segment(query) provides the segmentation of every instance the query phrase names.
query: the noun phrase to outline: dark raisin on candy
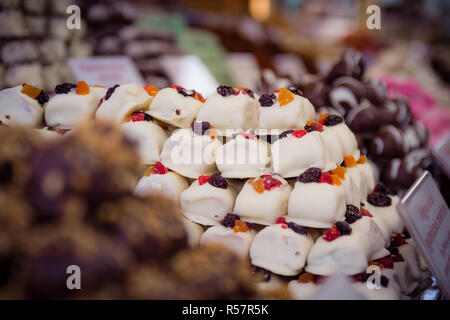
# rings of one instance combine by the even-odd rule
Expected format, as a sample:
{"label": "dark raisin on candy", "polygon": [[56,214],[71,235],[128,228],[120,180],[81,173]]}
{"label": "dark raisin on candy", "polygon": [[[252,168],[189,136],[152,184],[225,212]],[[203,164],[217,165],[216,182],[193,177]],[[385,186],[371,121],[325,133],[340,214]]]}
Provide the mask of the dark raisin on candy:
{"label": "dark raisin on candy", "polygon": [[44,91],[42,89],[40,93],[36,99],[37,100],[39,104],[43,105],[44,103],[48,102],[49,98],[48,94]]}
{"label": "dark raisin on candy", "polygon": [[304,131],[305,129],[308,133],[316,130],[316,128],[314,126],[306,125],[305,124]]}
{"label": "dark raisin on candy", "polygon": [[324,123],[327,126],[333,126],[338,124],[342,122],[343,122],[343,118],[337,115],[330,115],[325,118]]}
{"label": "dark raisin on candy", "polygon": [[347,205],[346,208],[345,217],[345,221],[350,224],[354,223],[356,221],[361,218],[362,218],[362,216],[359,209],[356,206],[352,205]]}
{"label": "dark raisin on candy", "polygon": [[382,275],[381,274],[380,282],[383,287],[387,288],[389,284],[389,280],[386,276]]}
{"label": "dark raisin on candy", "polygon": [[244,92],[246,92],[250,97],[254,98],[254,94],[252,90],[248,89],[245,89]]}
{"label": "dark raisin on candy", "polygon": [[196,135],[204,135],[211,127],[210,123],[206,121],[199,122],[195,121],[193,121],[191,125],[192,129]]}
{"label": "dark raisin on candy", "polygon": [[220,175],[219,173],[214,173],[208,181],[208,183],[215,187],[219,188],[226,189],[228,184],[225,178]]}
{"label": "dark raisin on candy", "polygon": [[306,171],[299,175],[297,181],[303,183],[309,183],[318,182],[319,179],[321,175],[321,170],[318,168],[310,168],[306,170]]}
{"label": "dark raisin on candy", "polygon": [[63,84],[56,85],[55,88],[55,93],[58,94],[65,94],[69,93],[72,89],[76,88],[76,86],[75,84],[67,83],[61,83]]}
{"label": "dark raisin on candy", "polygon": [[392,201],[392,200],[389,196],[389,195],[378,192],[373,192],[372,194],[368,195],[367,199],[369,203],[375,206],[380,207],[386,207],[391,205]]}
{"label": "dark raisin on candy", "polygon": [[229,213],[224,217],[224,218],[221,223],[224,227],[231,228],[233,228],[236,220],[240,220],[240,216],[235,214]]}
{"label": "dark raisin on candy", "polygon": [[229,96],[234,94],[234,90],[235,91],[233,87],[225,85],[221,85],[217,87],[217,93],[224,97]]}
{"label": "dark raisin on candy", "polygon": [[335,224],[337,228],[341,234],[342,235],[350,235],[352,230],[352,229],[348,223],[343,221],[339,221],[335,223]]}
{"label": "dark raisin on candy", "polygon": [[287,130],[283,132],[279,135],[279,139],[281,139],[287,137],[287,135],[292,134],[290,133],[294,132],[294,130]]}
{"label": "dark raisin on candy", "polygon": [[262,107],[269,107],[273,105],[276,98],[277,97],[273,94],[264,94],[259,97],[259,102],[261,106]]}
{"label": "dark raisin on candy", "polygon": [[398,254],[399,252],[399,250],[397,246],[396,248],[394,241],[391,241],[387,247],[386,249],[391,253],[389,254]]}
{"label": "dark raisin on candy", "polygon": [[302,226],[299,225],[293,222],[288,222],[287,225],[290,229],[297,233],[301,235],[306,235],[308,230],[306,227]]}
{"label": "dark raisin on candy", "polygon": [[395,195],[395,193],[387,187],[384,183],[380,182],[376,185],[376,186],[374,191],[377,192],[382,193],[388,195]]}
{"label": "dark raisin on candy", "polygon": [[346,164],[344,160],[340,165],[342,167],[346,167]]}
{"label": "dark raisin on candy", "polygon": [[403,235],[405,239],[410,239],[411,237],[408,230],[405,228],[403,230]]}
{"label": "dark raisin on candy", "polygon": [[296,95],[303,96],[303,93],[299,88],[295,87],[290,87],[287,89]]}
{"label": "dark raisin on candy", "polygon": [[177,92],[182,95],[186,97],[194,97],[196,93],[196,91],[194,90],[187,90],[183,88],[179,87],[176,87]]}
{"label": "dark raisin on candy", "polygon": [[105,101],[109,99],[119,85],[115,84],[117,85],[115,85],[112,87],[108,88],[108,89],[104,98]]}

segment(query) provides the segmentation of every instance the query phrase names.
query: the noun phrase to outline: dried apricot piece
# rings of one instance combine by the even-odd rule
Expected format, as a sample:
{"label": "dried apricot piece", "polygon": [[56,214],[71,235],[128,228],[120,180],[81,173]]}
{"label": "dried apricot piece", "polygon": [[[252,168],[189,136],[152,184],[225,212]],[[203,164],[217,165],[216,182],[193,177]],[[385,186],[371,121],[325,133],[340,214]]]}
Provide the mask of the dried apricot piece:
{"label": "dried apricot piece", "polygon": [[265,190],[264,180],[263,178],[259,178],[253,183],[253,187],[256,192],[262,194]]}
{"label": "dried apricot piece", "polygon": [[33,99],[37,98],[41,92],[42,90],[29,84],[24,84],[22,89],[21,92],[22,93]]}
{"label": "dried apricot piece", "polygon": [[298,282],[301,283],[310,283],[315,281],[315,276],[313,274],[309,273],[306,272],[306,273],[301,274],[298,279]]}
{"label": "dried apricot piece", "polygon": [[367,159],[367,157],[363,155],[361,155],[358,160],[357,162],[358,164],[362,164],[366,163]]}
{"label": "dried apricot piece", "polygon": [[159,88],[156,87],[156,86],[148,84],[144,88],[147,92],[149,95],[154,97],[159,92]]}
{"label": "dried apricot piece", "polygon": [[332,169],[332,173],[336,175],[341,179],[345,180],[345,178],[346,168],[344,167],[338,166],[340,167],[338,167],[333,170]]}
{"label": "dried apricot piece", "polygon": [[325,120],[325,118],[330,114],[328,113],[321,113],[320,115],[319,113],[318,120],[319,121]]}
{"label": "dried apricot piece", "polygon": [[281,107],[289,103],[294,100],[294,96],[292,92],[287,89],[283,88],[280,88],[279,90],[278,101]]}
{"label": "dried apricot piece", "polygon": [[235,220],[235,224],[233,228],[233,230],[235,233],[240,232],[247,232],[249,229],[247,223],[241,220]]}
{"label": "dried apricot piece", "polygon": [[88,85],[85,81],[79,81],[77,84],[76,89],[76,93],[79,95],[85,95],[89,94],[90,90],[90,89]]}
{"label": "dried apricot piece", "polygon": [[344,159],[346,167],[349,168],[355,167],[357,164],[357,163],[354,158],[353,156],[345,156]]}
{"label": "dried apricot piece", "polygon": [[331,175],[332,180],[332,184],[335,185],[340,185],[342,184],[338,175],[334,174]]}

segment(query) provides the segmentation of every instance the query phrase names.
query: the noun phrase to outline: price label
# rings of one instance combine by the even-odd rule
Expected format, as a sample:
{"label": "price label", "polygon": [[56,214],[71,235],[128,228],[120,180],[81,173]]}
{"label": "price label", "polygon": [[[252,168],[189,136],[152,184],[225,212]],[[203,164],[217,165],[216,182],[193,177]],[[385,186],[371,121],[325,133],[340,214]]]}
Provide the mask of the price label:
{"label": "price label", "polygon": [[106,87],[110,87],[116,84],[124,84],[134,82],[144,85],[143,79],[138,70],[130,58],[123,56],[109,56],[107,57],[74,58],[68,59],[68,65],[72,73],[77,81],[85,81],[90,85],[101,85]]}
{"label": "price label", "polygon": [[419,251],[425,260],[431,272],[435,277],[439,286],[447,298],[450,299],[450,214],[449,209],[437,185],[428,171],[425,171],[422,175],[402,198],[397,207],[400,214],[411,236],[414,240]]}

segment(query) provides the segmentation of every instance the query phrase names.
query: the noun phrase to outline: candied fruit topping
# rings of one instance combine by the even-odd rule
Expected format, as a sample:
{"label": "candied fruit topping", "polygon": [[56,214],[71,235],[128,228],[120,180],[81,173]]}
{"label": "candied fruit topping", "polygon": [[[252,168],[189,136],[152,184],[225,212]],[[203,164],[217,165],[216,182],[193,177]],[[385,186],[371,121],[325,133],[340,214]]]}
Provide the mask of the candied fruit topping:
{"label": "candied fruit topping", "polygon": [[338,167],[333,170],[332,171],[333,174],[337,175],[340,179],[345,180],[345,174],[347,169],[344,167],[338,166],[340,167]]}
{"label": "candied fruit topping", "polygon": [[390,256],[377,260],[378,263],[382,264],[384,268],[391,269],[393,269],[393,261],[394,263],[392,256]]}
{"label": "candied fruit topping", "polygon": [[252,182],[253,187],[256,192],[261,194],[266,190],[265,187],[264,180],[263,178],[259,178]]}
{"label": "candied fruit topping", "polygon": [[264,178],[264,183],[265,189],[269,191],[275,188],[281,187],[282,183],[282,182],[274,178],[270,175],[264,175],[263,180]]}
{"label": "candied fruit topping", "polygon": [[156,95],[160,90],[160,89],[153,85],[149,84],[147,84],[144,88],[150,96],[151,96],[155,97]]}
{"label": "candied fruit topping", "polygon": [[285,88],[279,88],[278,100],[280,107],[281,107],[288,104],[294,100],[294,95],[292,92]]}
{"label": "candied fruit topping", "polygon": [[325,117],[326,119],[329,115],[329,113],[321,113],[320,115],[319,113],[318,120],[319,121],[325,120]]}
{"label": "candied fruit topping", "polygon": [[205,176],[201,175],[200,177],[199,175],[198,182],[199,180],[199,185],[203,185],[203,184],[207,183],[212,176],[208,175],[209,176]]}
{"label": "candied fruit topping", "polygon": [[286,225],[292,230],[298,234],[302,235],[306,235],[308,231],[308,229],[307,227],[301,226],[293,222],[288,222]]}
{"label": "candied fruit topping", "polygon": [[39,104],[43,105],[44,103],[48,102],[49,98],[48,94],[45,91],[41,90],[41,92],[36,99],[37,100]]}
{"label": "candied fruit topping", "polygon": [[403,257],[400,253],[395,253],[397,254],[393,254],[392,257],[393,262],[403,262],[405,261]]}
{"label": "candied fruit topping", "polygon": [[386,207],[391,205],[392,201],[392,200],[389,195],[378,192],[372,192],[374,193],[368,195],[367,200],[369,203],[375,206],[380,207]]}
{"label": "candied fruit topping", "polygon": [[295,87],[289,87],[288,90],[292,92],[294,94],[299,96],[303,96],[303,93],[299,88]]}
{"label": "candied fruit topping", "polygon": [[40,95],[42,90],[29,84],[24,84],[21,90],[21,94],[22,93],[33,99],[35,99]]}
{"label": "candied fruit topping", "polygon": [[360,212],[362,216],[373,217],[373,215],[366,209],[362,207],[360,208]]}
{"label": "candied fruit topping", "polygon": [[219,173],[214,173],[208,181],[208,183],[214,187],[225,189],[227,188],[228,184],[225,178],[220,175]]}
{"label": "candied fruit topping", "polygon": [[118,85],[117,84],[112,87],[108,88],[108,89],[105,95],[104,99],[105,101],[109,99],[116,89],[117,88],[120,86]]}
{"label": "candied fruit topping", "polygon": [[283,217],[279,217],[277,218],[275,223],[278,224],[286,224],[286,219]]}
{"label": "candied fruit topping", "polygon": [[152,121],[153,118],[148,114],[144,112],[140,111],[135,111],[137,112],[133,112],[131,121],[132,120],[133,122],[142,121]]}
{"label": "candied fruit topping", "polygon": [[402,245],[407,244],[407,241],[406,243],[405,239],[402,234],[399,233],[395,235],[392,240],[395,245],[396,246],[398,247]]}
{"label": "candied fruit topping", "polygon": [[63,84],[56,85],[55,88],[55,93],[58,94],[65,94],[69,93],[72,89],[76,88],[76,85],[71,83],[61,83]]}
{"label": "candied fruit topping", "polygon": [[337,115],[328,115],[323,121],[326,126],[333,126],[343,122],[343,118]]}
{"label": "candied fruit topping", "polygon": [[314,167],[308,169],[301,174],[299,176],[297,179],[298,182],[305,183],[309,183],[318,182],[321,176],[321,170],[318,168],[314,168]]}
{"label": "candied fruit topping", "polygon": [[153,169],[153,174],[162,174],[162,175],[167,173],[168,171],[168,169],[160,162],[156,162],[156,163]]}
{"label": "candied fruit topping", "polygon": [[198,135],[203,135],[208,132],[211,128],[211,126],[209,122],[205,121],[200,122],[196,121],[193,121],[191,125],[191,127],[194,133]]}
{"label": "candied fruit topping", "polygon": [[342,184],[340,180],[340,177],[338,175],[332,174],[331,173],[332,183],[334,185],[340,185]]}
{"label": "candied fruit topping", "polygon": [[330,242],[334,240],[340,236],[341,236],[341,234],[339,230],[336,225],[333,225],[330,229],[329,228],[325,234],[324,234],[322,238],[325,240]]}
{"label": "candied fruit topping", "polygon": [[223,97],[225,97],[229,96],[234,95],[234,91],[235,91],[233,87],[225,85],[221,85],[217,87],[217,93]]}
{"label": "candied fruit topping", "polygon": [[194,96],[194,100],[195,99],[203,103],[206,101],[202,95],[198,92],[196,92]]}
{"label": "candied fruit topping", "polygon": [[395,193],[391,190],[384,184],[381,182],[379,182],[375,187],[374,191],[377,192],[388,195],[395,195]]}
{"label": "candied fruit topping", "polygon": [[347,223],[351,224],[355,222],[362,217],[360,210],[357,207],[353,205],[346,205],[345,220]]}
{"label": "candied fruit topping", "polygon": [[256,138],[253,134],[247,133],[243,133],[240,135],[246,139],[251,140],[256,140]]}
{"label": "candied fruit topping", "polygon": [[313,126],[309,125],[305,125],[304,127],[304,131],[305,129],[308,133],[311,132],[316,131],[316,128]]}
{"label": "candied fruit topping", "polygon": [[347,168],[351,168],[356,166],[357,164],[353,156],[346,156],[344,157],[345,167]]}
{"label": "candied fruit topping", "polygon": [[235,220],[234,223],[233,231],[236,233],[239,232],[247,232],[249,229],[248,224],[241,220]]}
{"label": "candied fruit topping", "polygon": [[288,228],[286,224],[282,224],[281,227],[281,228],[286,229]]}
{"label": "candied fruit topping", "polygon": [[318,183],[324,183],[333,184],[333,179],[330,173],[328,172],[322,172],[322,173],[318,181]]}
{"label": "candied fruit topping", "polygon": [[313,283],[315,280],[315,275],[311,274],[312,273],[305,272],[299,276],[298,281],[300,283]]}
{"label": "candied fruit topping", "polygon": [[279,139],[285,138],[286,137],[290,134],[294,132],[294,130],[287,130],[283,132],[279,135]]}
{"label": "candied fruit topping", "polygon": [[259,101],[261,107],[269,107],[273,105],[276,99],[276,96],[273,94],[264,94],[260,96]]}
{"label": "candied fruit topping", "polygon": [[75,90],[78,95],[85,95],[89,94],[90,90],[89,86],[88,85],[85,81],[79,81],[77,84],[76,88]]}
{"label": "candied fruit topping", "polygon": [[319,122],[315,122],[310,120],[308,120],[304,128],[307,132],[316,131],[322,132],[323,130],[323,124]]}
{"label": "candied fruit topping", "polygon": [[335,223],[335,224],[339,231],[341,235],[350,235],[352,231],[352,229],[350,225],[347,222],[343,221],[339,221]]}
{"label": "candied fruit topping", "polygon": [[253,98],[254,98],[254,94],[253,91],[245,87],[238,87],[240,86],[234,88],[238,90],[233,93],[236,95],[240,93],[238,92],[242,92],[242,93],[247,95]]}
{"label": "candied fruit topping", "polygon": [[292,135],[297,138],[300,138],[307,134],[307,131],[305,130],[296,130],[292,132]]}
{"label": "candied fruit topping", "polygon": [[221,225],[228,228],[232,228],[235,226],[235,222],[236,220],[240,220],[240,216],[232,213],[228,213],[221,222]]}
{"label": "candied fruit topping", "polygon": [[358,164],[362,164],[366,163],[367,159],[367,157],[363,155],[361,155],[358,160],[357,162]]}

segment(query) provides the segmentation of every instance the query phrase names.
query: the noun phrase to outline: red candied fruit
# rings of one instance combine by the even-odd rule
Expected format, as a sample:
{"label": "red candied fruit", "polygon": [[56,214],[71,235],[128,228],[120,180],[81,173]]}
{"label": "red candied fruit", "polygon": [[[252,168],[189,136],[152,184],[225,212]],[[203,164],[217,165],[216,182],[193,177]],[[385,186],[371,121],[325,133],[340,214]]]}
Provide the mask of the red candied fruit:
{"label": "red candied fruit", "polygon": [[334,225],[329,229],[328,229],[326,233],[323,235],[323,239],[330,242],[334,240],[340,236],[341,236],[341,232],[339,230],[336,225]]}
{"label": "red candied fruit", "polygon": [[161,162],[157,162],[154,167],[152,173],[155,174],[165,174],[169,171],[168,170]]}
{"label": "red candied fruit", "polygon": [[322,123],[309,120],[308,122],[307,120],[306,127],[312,127],[315,129],[311,131],[317,131],[322,132],[323,130],[323,125]]}
{"label": "red candied fruit", "polygon": [[392,256],[388,256],[388,257],[378,260],[377,262],[381,263],[384,267],[384,268],[393,269],[393,258]]}
{"label": "red candied fruit", "polygon": [[321,121],[322,121],[326,119],[329,115],[329,113],[321,113],[320,115],[319,113],[318,120]]}
{"label": "red candied fruit", "polygon": [[305,130],[296,130],[292,132],[292,135],[297,138],[300,138],[307,134],[307,131]]}
{"label": "red candied fruit", "polygon": [[79,81],[77,84],[77,85],[75,90],[78,95],[86,95],[90,93],[90,89],[88,85],[85,81]]}
{"label": "red candied fruit", "polygon": [[393,240],[396,247],[398,247],[404,244],[407,244],[407,241],[406,243],[404,236],[403,238],[402,234],[398,233],[394,236]]}
{"label": "red candied fruit", "polygon": [[398,254],[393,254],[392,257],[393,262],[403,262],[405,261],[403,257],[400,253],[396,253]]}
{"label": "red candied fruit", "polygon": [[198,92],[196,92],[194,98],[195,99],[203,103],[206,101],[202,95]]}
{"label": "red candied fruit", "polygon": [[286,219],[283,217],[279,217],[277,218],[275,223],[278,224],[286,224]]}
{"label": "red candied fruit", "polygon": [[362,216],[373,217],[373,215],[366,209],[362,207],[360,208],[360,212]]}
{"label": "red candied fruit", "polygon": [[318,183],[324,183],[333,184],[333,180],[332,175],[328,172],[322,172],[320,177],[318,181]]}
{"label": "red candied fruit", "polygon": [[198,182],[199,180],[199,185],[203,185],[203,184],[207,183],[212,176],[211,175],[207,176],[205,176],[201,175],[200,177],[199,175]]}
{"label": "red candied fruit", "polygon": [[281,181],[278,180],[274,178],[270,175],[264,175],[264,183],[265,189],[269,191],[275,188],[281,187],[282,184]]}
{"label": "red candied fruit", "polygon": [[280,226],[284,229],[287,229],[287,225],[286,224],[282,224],[282,226]]}
{"label": "red candied fruit", "polygon": [[185,89],[183,87],[179,85],[174,84],[170,86],[172,87],[170,88],[177,89],[177,88],[180,89]]}
{"label": "red candied fruit", "polygon": [[242,136],[246,139],[255,140],[256,138],[254,135],[246,133],[244,133],[240,135]]}

